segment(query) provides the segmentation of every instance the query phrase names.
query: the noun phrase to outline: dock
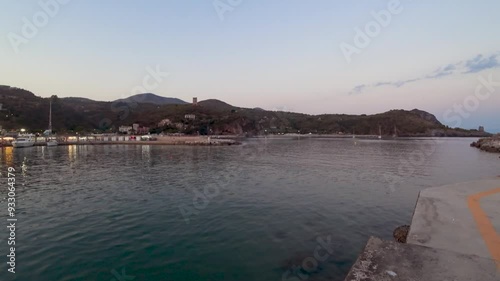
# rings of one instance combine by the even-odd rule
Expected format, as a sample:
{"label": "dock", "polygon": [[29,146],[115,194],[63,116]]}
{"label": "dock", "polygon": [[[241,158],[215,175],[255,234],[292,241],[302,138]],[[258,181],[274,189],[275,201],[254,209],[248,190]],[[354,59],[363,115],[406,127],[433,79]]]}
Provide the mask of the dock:
{"label": "dock", "polygon": [[415,281],[442,281],[446,280],[463,281],[479,280],[484,281],[500,281],[500,177],[497,178],[450,185],[422,190],[417,201],[406,244],[399,243],[394,241],[384,241],[375,237],[371,237],[362,253],[354,264],[345,280],[350,281],[384,281],[388,280]]}

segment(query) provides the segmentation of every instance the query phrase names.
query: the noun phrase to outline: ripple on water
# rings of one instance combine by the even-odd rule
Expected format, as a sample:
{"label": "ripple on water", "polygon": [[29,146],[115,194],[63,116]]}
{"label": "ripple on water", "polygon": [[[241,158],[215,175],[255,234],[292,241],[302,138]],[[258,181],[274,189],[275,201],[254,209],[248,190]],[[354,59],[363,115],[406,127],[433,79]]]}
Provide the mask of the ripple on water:
{"label": "ripple on water", "polygon": [[[12,159],[14,166],[26,165],[26,171],[19,180],[18,200],[23,203],[19,206],[19,255],[23,257],[19,280],[110,280],[114,277],[110,271],[124,268],[138,280],[280,280],[285,270],[313,254],[319,237],[331,237],[335,252],[307,280],[341,280],[370,235],[390,238],[393,228],[410,220],[418,191],[426,187],[498,175],[498,158],[469,148],[467,140],[456,139],[439,144],[422,141],[363,141],[319,139],[268,141],[248,141],[243,147],[221,147],[216,149],[201,147],[121,146],[90,146],[58,147],[48,150],[37,147],[26,150],[15,150]],[[425,151],[432,145],[435,151],[411,172],[401,173],[401,163],[416,151]],[[193,207],[194,189],[202,193],[207,186],[218,187],[219,193],[208,199],[206,206]],[[186,223],[179,206],[189,207],[194,213],[189,216],[190,224]],[[392,191],[386,178],[387,174],[399,177]],[[0,188],[0,198],[6,197],[5,190]],[[0,245],[0,251],[4,252],[5,245]],[[2,164],[7,161],[2,153]]]}

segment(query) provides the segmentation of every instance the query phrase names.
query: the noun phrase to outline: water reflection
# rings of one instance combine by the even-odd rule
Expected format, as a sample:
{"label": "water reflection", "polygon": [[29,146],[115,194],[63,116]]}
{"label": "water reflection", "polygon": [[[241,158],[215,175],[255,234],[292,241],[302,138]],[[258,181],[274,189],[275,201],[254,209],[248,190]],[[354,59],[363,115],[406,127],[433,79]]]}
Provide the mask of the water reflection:
{"label": "water reflection", "polygon": [[[219,147],[201,147],[142,145],[78,146],[18,149],[6,148],[2,154],[2,162],[28,173],[22,193],[22,219],[27,231],[21,231],[25,264],[19,280],[40,280],[39,276],[46,276],[46,280],[109,280],[109,276],[101,278],[101,272],[109,272],[109,261],[117,260],[122,264],[134,264],[134,268],[145,268],[142,280],[155,280],[167,271],[179,273],[177,280],[192,280],[203,281],[227,279],[245,281],[256,280],[281,280],[284,272],[312,256],[317,245],[316,238],[331,234],[336,253],[312,274],[301,275],[309,280],[342,280],[370,235],[383,237],[390,236],[395,226],[407,223],[411,218],[419,189],[431,186],[489,177],[498,173],[498,156],[481,152],[468,146],[468,140],[451,140],[441,145],[425,141],[363,141],[316,139],[286,140],[258,139],[247,141],[243,146]],[[385,192],[390,182],[385,178],[386,173],[403,179],[389,195]],[[414,172],[408,173],[401,161],[415,164]],[[188,226],[183,216],[188,216],[191,222]],[[301,278],[290,275],[290,280]],[[48,258],[57,262],[47,263]]]}
{"label": "water reflection", "polygon": [[151,146],[149,145],[143,145],[141,146],[142,150],[142,160],[143,160],[149,163],[151,162]]}
{"label": "water reflection", "polygon": [[77,146],[75,145],[70,145],[66,146],[68,147],[68,155],[70,162],[76,161],[77,155]]}
{"label": "water reflection", "polygon": [[13,156],[13,147],[5,147],[4,152],[5,162],[8,167],[11,167],[13,164],[14,159]]}
{"label": "water reflection", "polygon": [[21,164],[21,175],[23,178],[27,178],[28,176],[27,171],[28,173],[28,158],[26,157],[24,157]]}

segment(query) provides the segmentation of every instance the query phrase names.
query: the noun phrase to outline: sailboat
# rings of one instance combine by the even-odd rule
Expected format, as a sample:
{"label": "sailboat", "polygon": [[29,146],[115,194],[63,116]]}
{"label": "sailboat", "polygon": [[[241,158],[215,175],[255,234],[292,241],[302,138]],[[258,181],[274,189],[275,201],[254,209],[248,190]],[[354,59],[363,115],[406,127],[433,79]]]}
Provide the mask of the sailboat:
{"label": "sailboat", "polygon": [[379,134],[378,139],[382,139],[381,128],[380,124],[379,126]]}
{"label": "sailboat", "polygon": [[55,138],[51,138],[52,132],[52,100],[50,101],[49,118],[49,125],[48,130],[45,131],[45,134],[46,132],[48,136],[47,145],[48,147],[55,146],[59,145],[58,144],[57,140]]}

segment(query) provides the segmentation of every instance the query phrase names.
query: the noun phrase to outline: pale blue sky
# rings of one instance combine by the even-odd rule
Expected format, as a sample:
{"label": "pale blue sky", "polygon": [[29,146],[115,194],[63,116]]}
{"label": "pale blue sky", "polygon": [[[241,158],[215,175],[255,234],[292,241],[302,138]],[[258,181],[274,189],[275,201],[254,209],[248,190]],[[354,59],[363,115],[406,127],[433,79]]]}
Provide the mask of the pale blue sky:
{"label": "pale blue sky", "polygon": [[[397,108],[408,109],[419,108],[433,113],[443,122],[453,125],[458,124],[454,104],[463,104],[478,86],[478,77],[492,75],[494,81],[500,81],[500,38],[498,34],[500,1],[401,1],[402,12],[392,15],[391,22],[372,38],[370,44],[351,56],[351,63],[347,62],[340,47],[343,42],[354,45],[355,27],[363,29],[373,18],[371,11],[387,10],[388,1],[363,1],[243,0],[220,18],[211,0],[187,1],[121,1],[73,0],[63,5],[27,42],[19,44],[17,54],[10,39],[14,33],[22,37],[23,17],[33,22],[33,17],[43,9],[37,1],[0,0],[0,83],[25,88],[41,96],[80,96],[100,100],[112,100],[127,96],[148,74],[146,68],[159,66],[161,70],[170,74],[152,92],[165,96],[177,97],[189,101],[194,95],[200,99],[217,98],[238,106],[288,110],[309,113],[375,113]],[[484,124],[489,131],[500,131],[500,86],[465,117],[460,117],[460,126],[471,128]],[[220,0],[224,4],[232,1]]]}

